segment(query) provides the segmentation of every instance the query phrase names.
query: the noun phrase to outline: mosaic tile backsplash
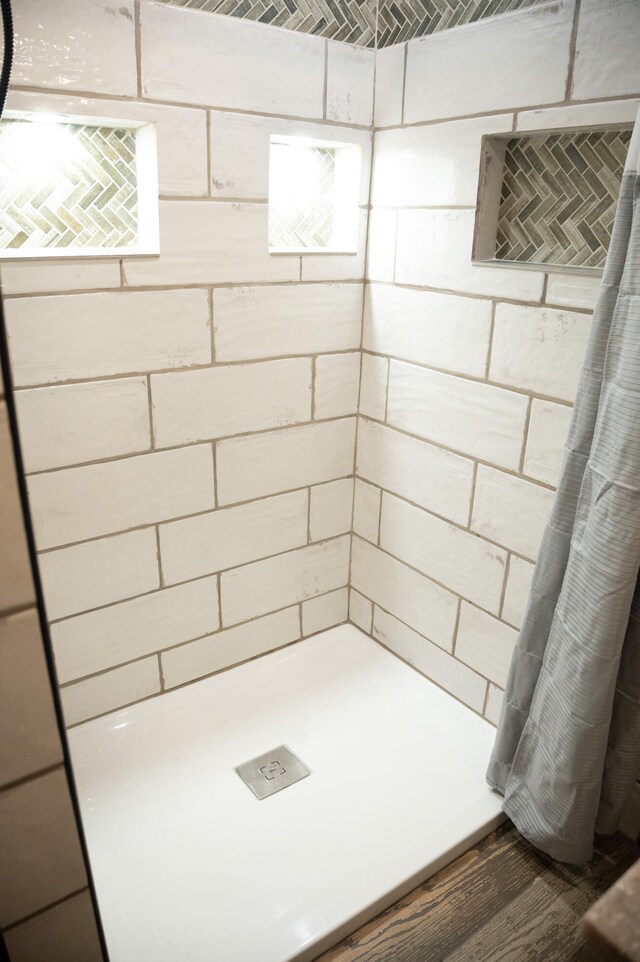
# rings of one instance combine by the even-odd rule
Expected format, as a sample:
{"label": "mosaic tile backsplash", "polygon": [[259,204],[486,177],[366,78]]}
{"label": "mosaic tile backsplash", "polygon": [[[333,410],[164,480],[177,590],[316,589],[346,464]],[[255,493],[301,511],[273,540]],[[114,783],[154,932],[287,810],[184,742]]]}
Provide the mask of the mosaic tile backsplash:
{"label": "mosaic tile backsplash", "polygon": [[37,249],[66,248],[123,248],[135,244],[137,236],[136,142],[134,130],[69,124],[36,123],[17,120],[6,120],[0,123],[0,250],[32,252]]}
{"label": "mosaic tile backsplash", "polygon": [[505,158],[496,247],[496,259],[524,262],[603,268],[610,240],[624,164],[632,131],[601,130],[597,131],[521,137],[509,141]]}
{"label": "mosaic tile backsplash", "polygon": [[332,0],[161,0],[175,5],[243,18],[332,39],[346,41],[360,46],[383,47],[489,17],[535,5],[547,0],[378,0]]}

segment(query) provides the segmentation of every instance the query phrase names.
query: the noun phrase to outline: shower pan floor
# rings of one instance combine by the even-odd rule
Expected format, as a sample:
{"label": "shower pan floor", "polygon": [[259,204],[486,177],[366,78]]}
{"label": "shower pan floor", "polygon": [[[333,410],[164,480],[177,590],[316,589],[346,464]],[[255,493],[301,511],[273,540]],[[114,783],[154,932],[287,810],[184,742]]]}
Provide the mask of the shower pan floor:
{"label": "shower pan floor", "polygon": [[[239,667],[77,727],[69,736],[83,819],[111,962],[276,962],[311,959],[462,853],[503,821],[499,798],[487,788],[483,777],[494,734],[492,727],[351,625],[343,625]],[[310,768],[312,774],[259,801],[233,769],[284,744]]]}

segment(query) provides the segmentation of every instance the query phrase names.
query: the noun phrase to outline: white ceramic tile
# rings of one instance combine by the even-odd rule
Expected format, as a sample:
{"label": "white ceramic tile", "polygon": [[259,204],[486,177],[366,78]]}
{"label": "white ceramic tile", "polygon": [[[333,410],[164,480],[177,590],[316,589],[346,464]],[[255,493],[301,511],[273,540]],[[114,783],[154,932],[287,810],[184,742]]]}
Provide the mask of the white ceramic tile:
{"label": "white ceramic tile", "polygon": [[482,713],[487,685],[486,681],[459,661],[381,609],[376,607],[374,615],[373,632],[374,637],[397,654],[405,661],[476,711]]}
{"label": "white ceramic tile", "polygon": [[550,309],[498,303],[496,309],[489,376],[492,380],[570,401],[574,400],[591,323],[588,315]]}
{"label": "white ceramic tile", "polygon": [[473,465],[471,461],[427,443],[365,420],[360,420],[358,434],[357,473],[366,480],[391,491],[435,513],[462,524],[466,524],[469,513],[473,480]]}
{"label": "white ceramic tile", "polygon": [[[487,787],[483,773],[496,731],[486,722],[348,624],[257,659],[241,667],[74,729],[70,734],[82,808],[111,956],[118,958],[174,962],[176,944],[184,961],[210,958],[212,945],[223,962],[281,962],[285,959],[315,957],[363,923],[470,848],[503,820],[499,798]],[[311,768],[311,776],[266,801],[258,802],[232,768],[284,741]],[[268,885],[255,866],[267,838],[282,840],[277,859],[270,860]],[[371,792],[371,773],[379,770],[381,758],[393,757],[393,777],[381,779]],[[251,925],[238,923],[238,891],[251,908]],[[340,852],[341,884],[335,885],[336,852]],[[371,845],[375,836],[394,839],[392,845]],[[213,810],[221,829],[212,830]],[[434,778],[434,772],[446,772],[446,779]]]}
{"label": "white ceramic tile", "polygon": [[456,657],[498,685],[504,687],[513,650],[517,637],[517,631],[463,600],[461,610],[455,650]]}
{"label": "white ceramic tile", "polygon": [[593,309],[601,286],[601,278],[586,275],[570,274],[566,275],[553,273],[549,275],[546,296],[546,301],[551,305],[556,305],[561,307]]}
{"label": "white ceramic tile", "polygon": [[369,212],[369,228],[367,258],[367,279],[373,281],[390,282],[394,280],[394,275],[397,223],[398,214],[395,210],[375,209]]}
{"label": "white ceramic tile", "polygon": [[163,575],[167,585],[219,571],[285,551],[307,543],[308,503],[307,490],[292,493],[233,507],[162,525],[159,529],[160,546]]}
{"label": "white ceramic tile", "polygon": [[323,116],[324,41],[320,38],[290,31],[268,30],[262,25],[231,17],[213,16],[207,12],[181,9],[164,4],[144,3],[141,12],[142,81],[143,95],[153,99],[311,118]]}
{"label": "white ceramic tile", "polygon": [[[88,98],[47,92],[12,91],[7,102],[7,109],[19,111],[45,111],[73,119],[96,121],[100,119],[139,121],[154,124],[157,146],[158,177],[160,194],[180,196],[202,196],[208,194],[207,167],[206,110],[130,101]],[[88,262],[84,257],[80,263],[65,265],[82,279],[88,265],[95,273],[100,262]],[[91,283],[85,282],[64,287],[50,286],[43,282],[38,289],[50,291],[88,287],[113,286],[109,284]],[[115,286],[119,286],[119,264],[114,260],[109,264],[103,262],[103,267],[110,266],[118,276]],[[54,265],[43,261],[42,268],[55,279]]]}
{"label": "white ceramic tile", "polygon": [[475,214],[472,210],[418,210],[399,210],[395,277],[397,282],[461,292],[534,301],[539,300],[542,294],[544,275],[535,271],[472,264],[471,259]]}
{"label": "white ceramic tile", "polygon": [[317,358],[314,389],[314,418],[317,420],[348,415],[357,413],[358,404],[360,369],[360,352],[324,355]]}
{"label": "white ceramic tile", "polygon": [[404,120],[408,123],[487,112],[519,106],[558,102],[564,100],[573,22],[573,0],[560,0],[556,3],[536,6],[503,16],[484,19],[455,30],[436,33],[410,42],[408,46]]}
{"label": "white ceramic tile", "polygon": [[171,688],[240,663],[297,640],[300,636],[300,621],[298,605],[216,633],[165,652],[161,657],[166,688]]}
{"label": "white ceramic tile", "polygon": [[407,207],[476,205],[482,135],[512,131],[513,114],[499,115],[425,126],[400,128],[377,132],[375,143],[375,161],[372,184],[372,205]]}
{"label": "white ceramic tile", "polygon": [[521,626],[528,601],[534,569],[534,565],[513,555],[510,560],[507,580],[507,584],[501,617],[505,621],[517,628]]}
{"label": "white ceramic tile", "polygon": [[553,485],[557,484],[564,454],[564,447],[572,414],[572,408],[548,401],[535,399],[532,405],[526,448],[523,472],[533,478]]}
{"label": "white ceramic tile", "polygon": [[211,357],[209,311],[206,292],[198,289],[156,292],[113,292],[17,299],[8,301],[6,307],[14,379],[17,387],[73,379],[80,379],[210,363]]}
{"label": "white ceramic tile", "polygon": [[498,724],[504,693],[504,691],[490,683],[487,700],[484,714],[488,721],[495,725]]}
{"label": "white ceramic tile", "polygon": [[381,498],[381,490],[374,486],[363,481],[358,478],[355,482],[353,529],[356,534],[375,545],[378,541]]}
{"label": "white ceramic tile", "polygon": [[222,366],[196,371],[155,375],[150,378],[155,442],[158,447],[166,447],[294,424],[311,419],[311,393],[312,371],[310,358],[302,358],[241,365]]}
{"label": "white ceramic tile", "polygon": [[213,307],[216,361],[232,361],[300,354],[311,354],[359,348],[362,311],[363,292],[361,283],[346,284],[317,284],[273,285],[258,287],[239,287],[215,289],[213,293]]}
{"label": "white ceramic tile", "polygon": [[505,574],[506,552],[489,544],[483,539],[450,524],[385,492],[382,498],[382,508],[380,532],[380,546],[391,554],[452,590],[494,613],[498,613]]}
{"label": "white ceramic tile", "polygon": [[367,285],[365,299],[363,347],[367,350],[451,371],[484,377],[490,335],[492,307],[490,301],[439,293],[403,288],[397,286],[372,284]]}
{"label": "white ceramic tile", "polygon": [[88,889],[79,893],[19,924],[4,934],[12,962],[34,962],[44,957],[50,962],[102,962],[103,957],[97,934],[94,911]]}
{"label": "white ceramic tile", "polygon": [[640,67],[638,61],[638,50],[640,46],[640,19],[636,0],[618,0],[614,3],[604,3],[600,0],[584,0],[580,8],[572,89],[572,99],[585,99],[640,93]]}
{"label": "white ceramic tile", "polygon": [[375,51],[370,49],[340,42],[329,41],[328,47],[326,106],[326,119],[357,125],[370,126],[373,120],[374,73],[375,59]]}
{"label": "white ceramic tile", "polygon": [[0,865],[0,922],[3,927],[15,922],[84,887],[87,881],[64,769],[60,767],[54,771],[23,783],[0,794],[0,845],[3,855]]}
{"label": "white ceramic tile", "polygon": [[200,445],[97,464],[31,476],[29,484],[30,501],[38,548],[43,549],[208,510],[213,508],[213,467],[211,445]]}
{"label": "white ceramic tile", "polygon": [[166,200],[159,203],[160,257],[127,259],[124,263],[124,272],[128,284],[134,286],[152,286],[299,280],[299,258],[287,255],[269,255],[268,250],[268,212],[266,204],[242,204],[197,200],[190,201]]}
{"label": "white ceramic tile", "polygon": [[507,474],[479,464],[471,528],[492,540],[530,559],[535,560],[544,528],[551,510],[554,498],[553,492],[531,482]]}
{"label": "white ceramic tile", "polygon": [[358,592],[351,588],[349,590],[349,620],[364,631],[370,633],[372,629],[373,609],[373,603]]}
{"label": "white ceramic tile", "polygon": [[0,728],[3,734],[0,744],[0,785],[6,785],[61,762],[62,753],[37,612],[33,609],[0,619]]}
{"label": "white ceramic tile", "polygon": [[145,595],[132,600],[77,616],[53,625],[51,633],[58,677],[62,683],[110,668],[215,631],[219,625],[216,577],[209,577]]}
{"label": "white ceramic tile", "polygon": [[618,101],[606,101],[583,104],[574,104],[552,108],[543,108],[527,111],[520,111],[517,116],[516,130],[537,130],[559,129],[584,126],[623,123],[633,124],[640,104],[638,100],[629,99]]}
{"label": "white ceramic tile", "polygon": [[353,540],[351,574],[351,584],[358,591],[412,627],[428,639],[446,650],[451,650],[458,604],[455,596],[379,549],[355,536]]}
{"label": "white ceramic tile", "polygon": [[362,159],[359,200],[360,205],[368,205],[368,199],[371,159],[372,134],[368,131],[287,119],[279,117],[264,117],[226,112],[211,111],[211,188],[213,196],[223,197],[267,200],[269,195],[270,138],[274,135],[355,144],[360,146]]}
{"label": "white ceramic tile", "polygon": [[352,475],[355,428],[355,418],[314,424],[265,433],[251,437],[242,437],[225,440],[217,444],[217,479],[219,504],[230,504]]}
{"label": "white ceramic tile", "polygon": [[151,445],[147,385],[146,378],[131,378],[20,391],[15,395],[18,408],[21,442],[26,471],[31,472],[146,451]]}
{"label": "white ceramic tile", "polygon": [[388,370],[389,366],[387,358],[383,358],[368,354],[362,354],[362,362],[359,407],[359,414],[384,422],[386,409],[386,396],[388,380]]}
{"label": "white ceramic tile", "polygon": [[50,621],[133,597],[158,588],[160,584],[155,529],[146,528],[39,554],[38,565],[44,588],[47,616]]}
{"label": "white ceramic tile", "polygon": [[82,261],[73,260],[67,261],[58,258],[50,260],[40,259],[33,261],[3,261],[0,265],[0,277],[4,298],[12,295],[45,292],[53,293],[73,290],[118,288],[120,284],[120,272],[119,261],[115,258],[100,261],[83,258]]}
{"label": "white ceramic tile", "polygon": [[302,616],[303,634],[308,635],[334,627],[347,621],[348,615],[348,588],[346,587],[337,590],[303,602],[302,607]]}
{"label": "white ceramic tile", "polygon": [[311,497],[310,506],[310,530],[311,540],[318,541],[351,531],[353,499],[353,479],[348,478],[338,480],[310,488]]}
{"label": "white ceramic tile", "polygon": [[222,623],[225,627],[310,598],[344,586],[348,581],[349,550],[350,536],[344,536],[333,540],[305,547],[223,573],[220,580]]}
{"label": "white ceramic tile", "polygon": [[401,362],[392,361],[390,366],[388,407],[387,416],[388,423],[459,451],[505,467],[517,468],[523,444],[524,429],[528,400],[525,396],[507,390],[425,369]]}
{"label": "white ceramic tile", "polygon": [[160,692],[161,687],[158,658],[154,655],[62,688],[60,692],[66,725],[70,726],[104,713],[112,711]]}
{"label": "white ceramic tile", "polygon": [[46,5],[30,2],[18,4],[14,12],[16,40],[11,82],[16,86],[33,86],[130,96],[136,96],[137,89],[134,14],[134,0],[125,0],[117,5],[106,4],[98,0],[51,0]]}
{"label": "white ceramic tile", "polygon": [[22,513],[17,485],[16,472],[6,405],[3,401],[0,405],[0,530],[2,534],[2,551],[0,551],[0,611],[23,607],[34,602],[34,591],[31,572],[31,566],[27,550]]}
{"label": "white ceramic tile", "polygon": [[376,51],[375,100],[375,128],[401,123],[404,86],[404,70],[406,50],[406,44],[394,44]]}
{"label": "white ceramic tile", "polygon": [[316,281],[327,280],[331,281],[350,280],[362,280],[365,275],[365,262],[367,227],[367,212],[363,209],[360,213],[357,247],[357,252],[353,254],[309,254],[301,256],[301,281]]}

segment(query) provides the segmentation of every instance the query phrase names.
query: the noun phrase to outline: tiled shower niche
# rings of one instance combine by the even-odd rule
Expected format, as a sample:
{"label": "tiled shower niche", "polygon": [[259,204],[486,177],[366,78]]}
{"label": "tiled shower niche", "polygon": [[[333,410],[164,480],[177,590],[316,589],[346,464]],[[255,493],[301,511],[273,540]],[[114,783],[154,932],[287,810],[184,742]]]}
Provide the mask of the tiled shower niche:
{"label": "tiled shower niche", "polygon": [[103,125],[67,122],[65,118],[42,113],[22,118],[17,117],[1,121],[0,129],[0,258],[19,257],[140,253],[153,251],[157,244],[157,177],[155,173],[155,136],[151,126]]}
{"label": "tiled shower niche", "polygon": [[604,265],[611,237],[618,195],[631,133],[629,129],[583,129],[485,138],[481,164],[480,193],[474,255],[476,260],[494,260],[500,262],[601,271]]}

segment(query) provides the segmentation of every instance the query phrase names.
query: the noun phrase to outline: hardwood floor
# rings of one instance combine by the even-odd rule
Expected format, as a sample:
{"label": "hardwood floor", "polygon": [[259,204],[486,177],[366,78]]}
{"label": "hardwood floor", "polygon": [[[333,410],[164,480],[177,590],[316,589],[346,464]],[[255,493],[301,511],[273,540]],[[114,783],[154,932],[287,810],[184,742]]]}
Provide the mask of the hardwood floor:
{"label": "hardwood floor", "polygon": [[637,845],[622,835],[598,839],[596,856],[587,867],[574,867],[556,863],[533,848],[511,825],[505,825],[357,932],[319,958],[318,962],[576,962],[581,958],[583,946],[579,922],[586,911],[640,855]]}

